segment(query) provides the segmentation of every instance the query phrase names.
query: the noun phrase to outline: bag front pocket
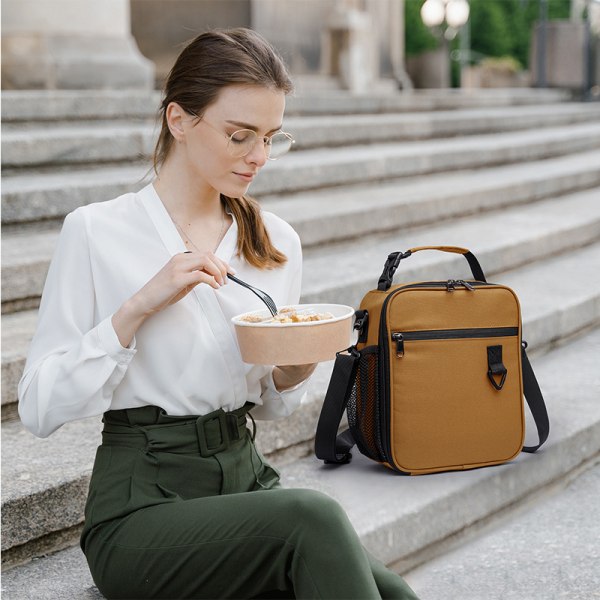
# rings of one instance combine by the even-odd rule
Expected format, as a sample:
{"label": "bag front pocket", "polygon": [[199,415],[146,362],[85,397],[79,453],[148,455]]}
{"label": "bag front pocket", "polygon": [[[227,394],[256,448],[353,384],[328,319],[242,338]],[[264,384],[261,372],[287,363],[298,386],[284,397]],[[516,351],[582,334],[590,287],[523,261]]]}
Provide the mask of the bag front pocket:
{"label": "bag front pocket", "polygon": [[393,463],[402,470],[413,472],[462,469],[505,462],[518,454],[522,446],[524,430],[519,331],[518,327],[495,327],[401,332],[391,331],[390,347],[391,395],[390,401],[392,453]]}

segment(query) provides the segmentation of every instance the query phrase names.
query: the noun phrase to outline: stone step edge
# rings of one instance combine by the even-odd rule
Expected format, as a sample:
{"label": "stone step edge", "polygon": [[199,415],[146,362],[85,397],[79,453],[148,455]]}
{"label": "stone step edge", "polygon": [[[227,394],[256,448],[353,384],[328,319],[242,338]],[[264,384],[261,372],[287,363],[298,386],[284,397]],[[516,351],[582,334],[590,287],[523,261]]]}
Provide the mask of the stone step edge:
{"label": "stone step edge", "polygon": [[[333,362],[320,364],[314,376],[306,403],[286,420],[286,433],[293,432],[284,439],[281,435],[278,422],[259,422],[257,441],[260,448],[275,465],[284,465],[312,453],[313,442],[316,425],[333,366]],[[62,483],[58,489],[47,489],[21,498],[14,496],[7,502],[3,502],[2,512],[7,521],[9,536],[11,528],[19,528],[18,521],[22,520],[24,531],[31,531],[33,518],[25,516],[24,522],[20,506],[24,500],[27,504],[29,513],[38,517],[45,514],[53,496],[63,505],[58,521],[51,514],[47,516],[47,523],[51,524],[54,518],[54,528],[49,532],[30,540],[24,540],[14,533],[16,540],[21,540],[17,547],[32,544],[31,549],[32,553],[37,548],[45,548],[55,538],[61,541],[60,530],[78,525],[68,519],[64,522],[64,515],[82,514],[82,505],[77,510],[78,502],[83,502],[89,479],[89,473],[84,473],[73,480]],[[548,333],[549,328],[533,327],[538,333],[537,337],[527,337],[530,344],[530,353],[540,354],[556,343],[557,337],[572,337],[584,328],[600,324],[600,303],[596,297],[597,309],[586,322],[577,321],[573,331],[573,322],[568,315],[580,313],[580,306],[588,303],[573,304],[562,310],[557,306],[553,313],[560,313],[558,327],[552,327],[552,332]],[[85,426],[86,430],[99,431],[99,422]],[[30,551],[22,548],[15,550],[16,556],[22,556]],[[7,560],[13,560],[10,546],[2,551],[7,553]],[[546,320],[557,320],[556,315],[549,315]],[[524,328],[528,327],[528,320],[524,321]],[[64,505],[65,497],[69,506]]]}
{"label": "stone step edge", "polygon": [[[575,101],[551,104],[533,105],[517,105],[502,107],[487,106],[479,107],[468,106],[454,110],[442,110],[405,113],[381,112],[350,114],[306,115],[285,115],[284,129],[290,128],[292,134],[298,129],[303,130],[319,128],[334,129],[340,125],[344,127],[384,124],[405,125],[411,129],[419,129],[427,125],[444,123],[451,127],[456,123],[468,126],[472,123],[485,119],[499,122],[504,119],[532,117],[536,119],[560,119],[574,116],[582,119],[599,116],[600,106],[593,103]],[[20,140],[40,137],[45,140],[52,140],[58,137],[84,137],[108,130],[113,133],[126,134],[152,130],[154,126],[154,119],[147,117],[140,117],[140,119],[99,117],[98,119],[78,120],[33,121],[12,123],[6,121],[3,133],[3,142]],[[506,123],[502,127],[513,128],[514,124]]]}
{"label": "stone step edge", "polygon": [[[426,186],[421,178],[397,179],[380,182],[373,190],[373,185],[364,183],[342,188],[316,190],[296,193],[282,199],[268,195],[260,199],[263,209],[272,212],[285,219],[300,235],[304,248],[325,242],[345,240],[368,231],[402,230],[452,217],[469,215],[503,207],[530,203],[596,186],[600,181],[600,149],[576,154],[536,161],[526,165],[512,165],[492,166],[478,170],[464,170],[442,175],[438,173],[429,175]],[[5,201],[2,212],[5,240],[9,240],[16,232],[20,238],[26,231],[36,232],[39,228],[28,222],[19,223]],[[326,207],[325,217],[345,220],[334,232],[328,228],[324,237],[318,224],[323,220],[323,212],[317,216],[312,209],[317,205],[322,206],[329,198],[333,207]],[[48,225],[39,231],[59,231],[61,222],[43,221]],[[370,195],[368,203],[363,201],[357,205],[356,197]],[[385,214],[385,229],[381,228],[382,218]],[[62,212],[52,217],[64,218]],[[345,205],[349,199],[350,211]],[[305,214],[307,205],[310,214]]]}
{"label": "stone step edge", "polygon": [[[409,123],[361,122],[359,118],[355,124],[335,123],[335,116],[329,117],[331,122],[328,126],[306,123],[290,124],[289,128],[296,138],[295,151],[382,142],[423,140],[450,137],[500,133],[575,125],[600,119],[600,113],[586,105],[586,112],[575,110],[554,115],[483,115],[470,118],[466,114],[451,120],[443,120],[441,116]],[[133,161],[151,157],[158,132],[153,123],[145,127],[131,125],[129,129],[122,127],[92,127],[70,130],[40,130],[8,131],[3,135],[2,150],[2,167],[13,169],[31,169],[56,165],[93,164],[98,162]]]}
{"label": "stone step edge", "polygon": [[[354,95],[346,92],[324,93],[307,92],[287,97],[287,114],[316,114],[364,112],[409,112],[413,110],[433,110],[479,106],[506,106],[560,103],[573,100],[573,95],[566,90],[536,90],[528,88],[522,90],[512,89],[457,91],[453,90],[439,91],[430,90],[374,95]],[[123,116],[127,118],[136,117],[154,117],[160,104],[161,94],[156,91],[136,92],[112,90],[76,90],[20,91],[2,90],[2,121],[11,122],[51,121],[65,118],[66,114],[73,119]]]}
{"label": "stone step edge", "polygon": [[[532,239],[524,238],[519,241],[520,251],[517,255],[504,256],[503,247],[495,248],[483,247],[478,250],[478,257],[484,264],[488,262],[487,273],[492,276],[501,271],[509,270],[530,262],[534,262],[550,253],[555,254],[590,244],[597,239],[599,221],[577,222],[568,229],[559,227],[545,232],[543,236]],[[11,281],[15,291],[23,295],[10,297],[4,301],[2,307],[3,313],[12,313],[38,307],[42,284],[48,267],[48,261],[41,260],[33,263],[19,266],[5,263],[3,271],[3,285],[6,290],[7,282]],[[321,302],[339,302],[340,297],[344,297],[344,303],[357,303],[363,295],[363,290],[372,287],[372,279],[378,275],[375,271],[377,267],[373,266],[357,275],[354,271],[349,275],[347,267],[339,277],[345,277],[343,284],[333,285],[311,282],[309,291],[305,291],[302,296],[302,302],[310,303]],[[318,270],[323,268],[323,261],[334,260],[345,245],[334,248],[324,257],[315,256],[313,261],[310,253],[306,253],[305,262]],[[389,251],[397,246],[396,236],[388,234],[379,237],[371,252],[372,258],[377,248],[389,239],[390,243],[388,250],[380,256],[386,256]],[[429,279],[437,276],[424,274],[417,277],[410,268],[404,270],[404,278],[408,280]],[[453,260],[455,265],[464,264],[460,257],[444,257],[436,260],[436,264],[447,265]],[[546,248],[539,247],[541,238],[546,239],[550,245]],[[18,278],[25,276],[20,273],[25,268],[27,276],[22,285]],[[30,286],[25,295],[22,286],[26,284]],[[474,216],[470,220],[477,220],[482,217]],[[32,282],[38,289],[31,289]],[[547,201],[553,203],[558,199],[552,199]],[[447,234],[439,239],[448,239]],[[423,245],[418,243],[412,245]]]}
{"label": "stone step edge", "polygon": [[349,95],[343,92],[334,92],[319,95],[315,94],[287,98],[287,110],[288,115],[299,114],[350,114],[354,112],[412,112],[416,106],[419,111],[428,110],[448,110],[469,107],[531,105],[573,101],[573,94],[565,90],[539,90],[510,88],[506,89],[486,90],[480,89],[473,92],[469,90],[415,90],[394,95],[373,96],[369,94],[365,95]]}
{"label": "stone step edge", "polygon": [[[326,243],[346,241],[367,234],[393,231],[400,232],[448,219],[465,217],[477,213],[485,213],[499,209],[528,204],[600,186],[600,159],[597,169],[577,167],[553,174],[549,177],[538,174],[533,166],[529,175],[517,180],[507,176],[503,181],[476,182],[467,190],[453,188],[450,184],[447,189],[430,191],[423,189],[408,194],[399,183],[397,193],[389,185],[390,195],[397,199],[391,203],[388,198],[371,197],[368,201],[345,211],[341,203],[334,214],[327,214],[327,219],[335,219],[336,227],[321,227],[322,216],[311,214],[305,217],[300,210],[300,204],[293,206],[294,199],[288,200],[283,211],[278,211],[279,203],[271,201],[263,204],[264,208],[282,216],[299,234],[304,249],[321,246]],[[326,192],[317,192],[313,197],[325,200]],[[366,186],[364,192],[368,194]]]}
{"label": "stone step edge", "polygon": [[[409,155],[406,148],[388,148],[377,146],[378,150],[342,151],[332,154],[336,160],[317,168],[318,156],[313,155],[308,165],[298,161],[265,170],[253,185],[250,194],[259,197],[265,195],[294,193],[302,191],[392,180],[404,177],[414,177],[449,171],[486,168],[518,162],[533,162],[572,154],[590,152],[600,147],[600,137],[583,130],[577,135],[564,129],[559,134],[543,135],[533,140],[498,140],[492,148],[489,143],[470,141],[464,148],[450,153],[444,141],[418,156]],[[139,169],[130,167],[121,168],[105,167],[67,173],[53,173],[48,177],[33,175],[31,179],[24,175],[5,177],[2,192],[3,214],[7,209],[17,221],[25,222],[42,218],[58,218],[80,205],[112,198],[145,184],[151,167],[139,165]],[[55,206],[50,212],[41,207]],[[24,217],[13,216],[25,213]]]}
{"label": "stone step edge", "polygon": [[[463,213],[449,208],[455,204],[468,204],[466,213],[497,206],[498,201],[505,205],[521,203],[530,198],[534,201],[596,185],[600,178],[600,150],[591,150],[575,154],[531,161],[524,166],[511,164],[487,166],[476,170],[458,170],[449,174],[432,173],[426,178],[430,185],[423,185],[423,178],[409,177],[392,179],[378,183],[359,183],[349,186],[293,193],[288,196],[266,195],[258,199],[263,208],[279,214],[279,207],[283,211],[281,215],[299,232],[305,246],[323,241],[323,235],[316,235],[324,228],[315,226],[316,215],[297,214],[304,200],[308,200],[311,207],[317,199],[326,201],[328,197],[337,199],[347,188],[350,198],[361,191],[367,194],[375,188],[375,206],[370,202],[361,214],[368,219],[342,214],[345,224],[329,232],[332,240],[342,239],[357,231],[358,223],[383,222],[373,214],[388,208],[395,225],[406,224],[404,212],[408,212],[409,225],[428,223],[440,215],[431,216],[429,210],[419,211],[401,208],[419,205],[436,206],[443,218]],[[11,231],[20,226],[35,227],[37,218],[52,219],[57,229],[61,224],[57,221],[79,206],[88,203],[85,198],[74,198],[74,204],[52,204],[49,208],[47,202],[37,202],[28,208],[21,203],[4,198],[2,209],[2,225]],[[437,189],[442,179],[457,183],[459,187],[445,186],[443,190]],[[475,182],[466,188],[461,179],[473,179],[469,176],[475,176]],[[557,166],[550,175],[542,172],[550,164]],[[386,190],[386,199],[378,200],[379,188]],[[489,180],[482,180],[483,173],[489,173]],[[496,197],[493,202],[486,194]],[[392,204],[389,200],[390,196],[396,199]],[[528,185],[529,192],[522,188]],[[403,221],[396,223],[400,217]]]}
{"label": "stone step edge", "polygon": [[[406,232],[400,242],[394,233],[387,233],[373,239],[367,248],[362,249],[358,264],[362,266],[359,270],[349,259],[355,257],[350,243],[340,243],[319,254],[311,252],[306,254],[305,263],[312,271],[310,276],[305,278],[302,303],[330,302],[354,305],[358,303],[368,289],[374,288],[386,258],[390,251],[403,250],[412,247],[444,244],[469,247],[476,255],[490,281],[503,272],[511,271],[525,265],[573,251],[595,243],[600,239],[600,213],[594,220],[589,213],[585,220],[582,213],[568,223],[559,221],[556,214],[553,221],[545,223],[543,231],[531,235],[525,225],[524,218],[547,207],[555,211],[558,206],[571,206],[572,210],[582,210],[583,205],[590,205],[589,200],[580,193],[579,198],[565,197],[569,202],[562,203],[561,198],[550,199],[533,207],[518,207],[521,226],[512,231],[511,239],[490,240],[479,235],[493,220],[496,213],[486,213],[456,222],[461,234],[459,239],[450,225],[441,223],[439,227],[426,230],[421,238],[421,230]],[[438,253],[430,253],[418,261],[406,264],[398,274],[394,282],[425,281],[447,279],[446,274],[451,277],[461,276],[472,277],[463,257]],[[331,265],[337,265],[335,285],[327,281],[324,275],[331,272]],[[431,268],[424,267],[423,258]],[[470,223],[476,223],[472,231]]]}
{"label": "stone step edge", "polygon": [[[370,145],[354,144],[332,149],[322,148],[308,149],[290,153],[285,161],[270,163],[253,186],[253,193],[267,193],[255,191],[258,184],[267,177],[280,176],[290,172],[322,165],[324,156],[328,158],[327,166],[337,168],[358,163],[375,162],[383,158],[387,161],[398,159],[406,161],[415,154],[438,159],[450,153],[465,155],[472,158],[481,158],[481,152],[493,153],[497,150],[511,151],[510,160],[524,160],[517,151],[533,150],[542,151],[551,143],[560,144],[575,143],[591,149],[598,147],[595,131],[600,130],[600,120],[591,123],[551,126],[540,129],[520,131],[510,131],[422,140],[398,141]],[[72,165],[79,168],[59,167],[53,170],[44,169],[45,173],[39,177],[43,182],[45,174],[49,173],[50,177],[45,178],[58,188],[63,188],[70,172],[75,179],[90,172],[89,165]],[[38,173],[38,168],[24,171],[7,171],[4,178],[9,192],[3,192],[3,196],[16,193],[13,181],[22,181],[26,177],[32,180]],[[121,171],[120,162],[115,163],[99,163],[101,167],[111,171]],[[498,164],[498,157],[478,165]],[[433,172],[445,169],[436,165]],[[400,175],[407,176],[411,172],[404,170]],[[146,162],[139,167],[147,166],[151,170],[151,165]],[[461,168],[472,168],[470,162]],[[583,151],[569,148],[568,152]],[[452,171],[458,166],[452,163]],[[423,171],[414,171],[416,176]],[[556,151],[554,155],[565,155]],[[130,165],[124,170],[132,170]],[[29,190],[36,189],[28,185]],[[544,153],[540,156],[551,156]],[[420,168],[433,166],[425,165]]]}
{"label": "stone step edge", "polygon": [[[406,570],[414,566],[415,558],[433,546],[505,509],[524,500],[567,475],[600,452],[600,418],[586,427],[570,432],[559,440],[553,439],[536,455],[520,456],[510,463],[497,467],[472,471],[424,476],[430,478],[441,478],[447,476],[463,477],[462,488],[448,491],[414,509],[398,518],[379,520],[375,529],[364,526],[359,522],[354,524],[362,541],[370,550],[387,564],[400,565]],[[284,469],[282,481],[285,487],[303,487],[322,488],[318,480],[314,480],[315,486],[308,477],[299,482]],[[369,468],[382,469],[381,478],[386,476],[384,467],[376,465],[355,451],[356,455],[354,461],[343,469]],[[456,506],[465,506],[465,501],[477,498],[475,510],[462,511],[457,522],[455,513]],[[312,459],[304,459],[304,463],[311,461],[309,469],[313,469],[320,464]],[[76,552],[76,560],[85,561],[83,554]],[[428,532],[423,533],[422,523],[428,523]],[[403,478],[399,477],[397,483],[400,490]],[[354,472],[355,481],[360,475],[358,470]],[[52,557],[37,559],[51,561]]]}

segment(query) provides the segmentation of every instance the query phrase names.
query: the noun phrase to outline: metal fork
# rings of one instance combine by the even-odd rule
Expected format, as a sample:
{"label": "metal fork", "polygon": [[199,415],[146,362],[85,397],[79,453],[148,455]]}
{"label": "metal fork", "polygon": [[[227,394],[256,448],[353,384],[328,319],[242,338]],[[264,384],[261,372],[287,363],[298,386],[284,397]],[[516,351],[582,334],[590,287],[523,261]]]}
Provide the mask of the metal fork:
{"label": "metal fork", "polygon": [[250,290],[264,302],[273,317],[277,315],[278,311],[277,307],[274,301],[268,294],[261,290],[241,280],[235,276],[227,272],[227,277],[233,281],[246,288]]}

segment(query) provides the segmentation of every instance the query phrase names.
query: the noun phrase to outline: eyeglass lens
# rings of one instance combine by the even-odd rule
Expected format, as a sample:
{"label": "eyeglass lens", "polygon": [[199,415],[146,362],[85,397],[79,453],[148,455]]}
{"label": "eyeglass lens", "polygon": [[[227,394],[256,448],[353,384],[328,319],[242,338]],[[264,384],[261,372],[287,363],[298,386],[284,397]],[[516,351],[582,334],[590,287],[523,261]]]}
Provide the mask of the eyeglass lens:
{"label": "eyeglass lens", "polygon": [[[230,138],[228,146],[230,153],[235,157],[241,157],[245,156],[251,152],[257,142],[258,138],[257,134],[251,130],[241,130],[234,133]],[[278,132],[264,142],[264,146],[267,157],[271,159],[275,159],[280,157],[289,151],[293,143],[292,137],[282,132]]]}

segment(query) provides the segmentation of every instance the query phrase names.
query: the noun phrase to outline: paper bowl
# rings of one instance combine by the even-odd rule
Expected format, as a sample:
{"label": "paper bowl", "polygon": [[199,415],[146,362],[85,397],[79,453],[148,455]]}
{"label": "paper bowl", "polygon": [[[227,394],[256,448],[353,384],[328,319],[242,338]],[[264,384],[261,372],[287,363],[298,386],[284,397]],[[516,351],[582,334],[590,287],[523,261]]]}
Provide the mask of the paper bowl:
{"label": "paper bowl", "polygon": [[232,319],[235,329],[243,361],[250,364],[281,365],[296,365],[320,362],[334,359],[337,352],[348,348],[351,344],[354,309],[348,306],[336,304],[303,304],[288,306],[299,311],[311,310],[317,313],[332,313],[333,318],[325,320],[300,323],[254,323],[240,320],[250,314],[268,318],[271,314],[265,309],[248,312],[237,316]]}

